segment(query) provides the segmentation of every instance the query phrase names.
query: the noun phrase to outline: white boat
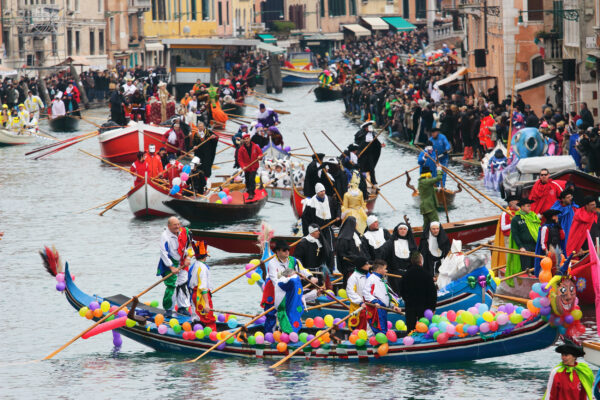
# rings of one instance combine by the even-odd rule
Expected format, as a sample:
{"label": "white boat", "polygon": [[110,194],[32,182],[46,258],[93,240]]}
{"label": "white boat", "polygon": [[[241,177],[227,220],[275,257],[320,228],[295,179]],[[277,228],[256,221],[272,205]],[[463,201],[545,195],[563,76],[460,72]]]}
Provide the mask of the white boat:
{"label": "white boat", "polygon": [[18,145],[29,144],[36,140],[36,136],[27,131],[24,131],[21,133],[14,132],[6,129],[0,129],[0,147],[7,146]]}
{"label": "white boat", "polygon": [[585,353],[584,358],[587,362],[595,365],[600,366],[600,343],[596,340],[587,340],[583,342],[583,346]]}
{"label": "white boat", "polygon": [[161,187],[149,180],[146,174],[146,181],[137,185],[128,192],[127,197],[129,204],[131,210],[136,217],[160,217],[174,215],[174,212],[163,203],[164,202],[172,199],[167,190]]}

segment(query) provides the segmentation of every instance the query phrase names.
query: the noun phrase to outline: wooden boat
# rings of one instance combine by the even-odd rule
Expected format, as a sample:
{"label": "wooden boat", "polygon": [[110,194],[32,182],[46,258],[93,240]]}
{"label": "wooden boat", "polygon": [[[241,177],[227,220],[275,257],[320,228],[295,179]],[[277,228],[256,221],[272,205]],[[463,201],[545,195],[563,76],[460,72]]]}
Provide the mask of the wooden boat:
{"label": "wooden boat", "polygon": [[49,124],[51,130],[55,132],[72,132],[78,130],[79,123],[81,118],[73,116],[67,115],[63,115],[65,116],[60,116],[55,118],[51,118],[48,120]]}
{"label": "wooden boat", "polygon": [[[300,191],[300,190],[293,185],[292,188],[292,195],[294,195],[290,197],[290,203],[292,207],[294,214],[297,219],[301,218],[303,209],[304,207],[303,202],[306,198]],[[366,203],[367,211],[369,214],[373,211],[378,195],[377,193],[370,193],[369,197]]]}
{"label": "wooden boat", "polygon": [[[267,192],[269,199],[279,199],[286,200],[290,199],[292,192],[292,188],[284,187],[276,187],[268,185],[264,186],[264,188]],[[224,186],[231,191],[241,191],[245,189],[245,183],[241,182],[233,182],[235,183],[230,183]],[[222,182],[212,182],[211,185],[212,188],[216,188],[221,187]]]}
{"label": "wooden boat", "polygon": [[582,343],[585,353],[584,358],[587,362],[595,365],[600,367],[600,343],[596,340],[587,340]]}
{"label": "wooden boat", "polygon": [[342,98],[342,89],[334,89],[326,87],[319,86],[314,89],[314,91],[317,101],[332,101],[337,100]]}
{"label": "wooden boat", "polygon": [[261,160],[261,165],[264,165],[264,161],[268,159],[276,161],[284,159],[290,157],[289,152],[285,151],[281,146],[275,146],[270,138],[268,143],[264,148],[263,146],[262,150],[264,157],[262,161]]}
{"label": "wooden boat", "polygon": [[285,67],[281,67],[281,73],[283,86],[315,85],[319,82],[318,78],[323,71],[322,69],[309,70],[305,70],[293,68]]}
{"label": "wooden boat", "polygon": [[[444,209],[444,201],[447,207],[451,207],[453,205],[456,194],[462,191],[462,187],[459,183],[458,190],[454,191],[446,188],[437,187],[435,192],[438,203],[438,208],[442,210]],[[413,190],[412,197],[416,204],[420,206],[420,202],[419,191],[410,183],[411,181],[410,174],[406,174],[406,186]]]}
{"label": "wooden boat", "polygon": [[159,148],[165,146],[163,143],[163,135],[171,128],[163,126],[157,126],[140,122],[130,122],[128,126],[111,129],[101,133],[98,137],[100,145],[102,157],[114,163],[131,163],[135,161],[138,151],[148,151],[149,144],[154,144],[158,153]]}
{"label": "wooden boat", "polygon": [[[251,231],[239,232],[210,230],[190,229],[195,240],[205,240],[209,245],[231,253],[259,254],[261,250],[258,244],[258,240],[259,232],[249,232]],[[499,217],[497,214],[496,216],[446,223],[442,224],[450,240],[456,239],[462,241],[463,245],[474,242],[479,241],[494,235]],[[299,239],[298,236],[275,236],[271,243],[274,243],[277,239],[281,239],[290,244]],[[422,227],[413,227],[415,238],[418,244],[422,231]],[[290,251],[293,254],[294,247]]]}
{"label": "wooden boat", "polygon": [[[473,288],[469,285],[468,280],[471,275],[476,279],[482,275],[487,277],[489,271],[484,265],[461,278],[451,283],[441,290],[438,291],[436,314],[440,314],[446,311],[452,310],[456,311],[461,310],[466,310],[478,303],[484,303],[491,307],[496,285],[492,278],[489,285],[482,289],[477,283]],[[347,309],[336,303],[336,304],[318,309],[311,310],[304,314],[307,317],[323,316],[330,314],[335,318],[342,318],[349,314]],[[404,314],[388,313],[388,320],[394,324],[398,320],[405,320]],[[320,296],[313,305],[328,303],[332,301],[328,296]],[[400,307],[404,307],[404,303],[401,300]],[[338,297],[339,301],[344,299]]]}
{"label": "wooden boat", "polygon": [[238,103],[227,103],[223,102],[221,106],[222,111],[223,111],[228,114],[232,114],[236,116],[243,116],[245,112],[245,106],[242,105]]}
{"label": "wooden boat", "polygon": [[4,147],[8,146],[29,144],[36,140],[36,136],[26,131],[22,133],[15,132],[5,129],[0,129],[0,147]]}
{"label": "wooden boat", "polygon": [[139,184],[131,189],[126,196],[131,210],[136,217],[158,217],[169,216],[174,214],[173,210],[165,206],[164,202],[173,198],[169,196],[168,190],[156,184],[150,180],[148,180],[146,175],[146,181]]}
{"label": "wooden boat", "polygon": [[255,197],[252,201],[248,201],[247,197],[247,193],[235,192],[230,192],[234,200],[229,204],[220,204],[215,202],[218,198],[207,201],[198,199],[171,199],[163,203],[167,206],[172,209],[178,214],[192,223],[217,222],[235,222],[254,217],[264,206],[268,198],[267,192],[263,189],[257,189],[255,192]]}
{"label": "wooden boat", "polygon": [[[402,364],[456,362],[509,355],[543,349],[552,345],[557,339],[558,331],[538,317],[522,324],[509,327],[492,335],[481,335],[452,338],[444,344],[439,344],[431,338],[420,335],[413,336],[415,340],[413,345],[404,345],[402,339],[388,343],[389,350],[386,356],[378,356],[376,347],[368,346],[358,348],[345,339],[340,345],[328,344],[310,351],[298,352],[292,359],[311,360],[319,359],[342,362],[382,362]],[[123,327],[116,330],[121,334],[156,351],[189,356],[195,356],[204,352],[216,343],[206,337],[202,339],[183,339],[182,333],[176,334],[171,328],[164,334],[160,334],[156,325],[152,322],[157,314],[165,311],[140,304],[135,311],[143,310],[148,319],[144,326]],[[236,340],[232,343],[216,349],[209,354],[215,357],[232,357],[252,359],[280,359],[298,347],[301,343],[290,343],[287,350],[282,353],[277,350],[275,344],[251,345]],[[76,311],[94,301],[106,301],[118,307],[130,298],[120,295],[104,298],[100,296],[86,294],[75,285],[67,264],[65,270],[66,298]],[[262,329],[262,325],[250,325],[248,329],[249,335]],[[189,317],[178,316],[179,323],[189,322]],[[217,323],[217,331],[227,330],[225,324]],[[344,338],[350,332],[342,330],[337,334]],[[302,329],[308,333],[311,329]]]}

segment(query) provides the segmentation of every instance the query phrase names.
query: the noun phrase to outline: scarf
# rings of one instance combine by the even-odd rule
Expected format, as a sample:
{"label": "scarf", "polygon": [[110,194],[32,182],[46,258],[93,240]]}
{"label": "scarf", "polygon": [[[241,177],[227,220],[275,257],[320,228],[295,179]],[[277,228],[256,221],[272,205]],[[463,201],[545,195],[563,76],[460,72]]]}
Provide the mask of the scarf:
{"label": "scarf", "polygon": [[594,377],[593,373],[587,364],[582,362],[578,363],[574,366],[567,366],[561,361],[556,368],[558,373],[566,372],[569,376],[570,381],[573,382],[573,371],[576,372],[588,398],[593,400],[592,389],[592,385],[594,381]]}
{"label": "scarf", "polygon": [[365,232],[363,236],[366,238],[370,245],[371,246],[375,249],[377,249],[382,246],[385,241],[385,239],[384,232],[382,228],[377,229],[379,230],[373,231],[369,231]]}
{"label": "scarf", "polygon": [[[408,240],[400,238],[394,241],[394,252],[395,256],[401,259],[408,259],[410,255]],[[437,245],[437,240],[436,242],[436,247]]]}
{"label": "scarf", "polygon": [[355,232],[353,235],[353,239],[356,247],[357,247],[359,250],[362,243],[360,238],[359,235]]}
{"label": "scarf", "polygon": [[[533,239],[537,241],[539,234],[539,227],[541,222],[538,216],[533,212],[526,214],[520,210],[516,212],[515,217],[520,216],[526,224],[527,228]],[[507,258],[506,275],[512,275],[521,271],[521,264],[520,255],[508,253]],[[513,238],[512,231],[509,237],[509,248],[518,249],[518,248]],[[510,287],[514,287],[514,279],[512,278],[506,281]]]}
{"label": "scarf", "polygon": [[305,238],[308,242],[315,244],[316,244],[319,249],[323,246],[322,245],[318,239],[314,237],[309,234],[310,235],[306,235]]}
{"label": "scarf", "polygon": [[435,257],[441,257],[442,253],[442,251],[439,247],[438,241],[438,237],[434,236],[431,232],[429,232],[428,243],[428,248],[431,254]]}
{"label": "scarf", "polygon": [[312,197],[317,201],[313,200],[311,206],[315,209],[315,213],[316,217],[323,220],[327,220],[331,219],[331,212],[327,196],[321,199],[316,195]]}
{"label": "scarf", "polygon": [[537,241],[539,231],[539,227],[541,223],[541,221],[535,212],[531,211],[527,215],[520,210],[515,215],[520,215],[526,224],[529,231],[533,239]]}
{"label": "scarf", "polygon": [[358,188],[352,188],[348,190],[347,193],[352,196],[359,196],[360,192],[359,192]]}
{"label": "scarf", "polygon": [[420,179],[423,178],[431,178],[432,176],[433,175],[429,172],[425,173],[424,173],[420,175]]}
{"label": "scarf", "polygon": [[569,233],[574,217],[575,209],[578,208],[576,204],[573,203],[569,205],[565,206],[562,205],[558,199],[555,204],[550,208],[560,211],[559,217],[559,221],[565,233],[565,237],[568,238]]}

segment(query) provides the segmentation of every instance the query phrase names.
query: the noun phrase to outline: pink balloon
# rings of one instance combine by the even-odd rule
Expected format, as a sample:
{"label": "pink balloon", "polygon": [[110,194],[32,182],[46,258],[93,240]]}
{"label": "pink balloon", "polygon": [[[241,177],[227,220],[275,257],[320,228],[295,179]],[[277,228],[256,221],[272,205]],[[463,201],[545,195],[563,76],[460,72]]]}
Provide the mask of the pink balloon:
{"label": "pink balloon", "polygon": [[260,335],[259,335],[255,336],[256,345],[257,344],[263,344],[264,342],[264,336]]}
{"label": "pink balloon", "polygon": [[280,338],[280,342],[289,343],[290,339],[289,335],[285,332],[281,334]]}
{"label": "pink balloon", "polygon": [[481,333],[486,333],[490,331],[489,323],[485,322],[481,324],[479,328]]}
{"label": "pink balloon", "polygon": [[453,310],[449,310],[447,313],[447,317],[449,321],[454,322],[456,319],[456,312]]}
{"label": "pink balloon", "polygon": [[[390,342],[395,343],[397,340],[397,334],[391,329],[387,331],[386,335],[389,341]],[[392,323],[388,321],[390,324]]]}
{"label": "pink balloon", "polygon": [[407,336],[403,338],[403,341],[404,345],[409,346],[413,345],[414,344],[414,340],[411,336]]}
{"label": "pink balloon", "polygon": [[158,332],[161,334],[165,334],[167,331],[167,326],[163,324],[160,324],[158,328]]}
{"label": "pink balloon", "polygon": [[314,323],[315,327],[320,329],[324,327],[324,322],[323,318],[319,316],[314,318]]}
{"label": "pink balloon", "polygon": [[290,340],[293,344],[294,343],[298,342],[299,338],[297,333],[295,332],[291,332],[289,335],[289,342]]}
{"label": "pink balloon", "polygon": [[393,326],[391,321],[388,320],[387,323],[387,327],[388,329],[392,329]]}
{"label": "pink balloon", "polygon": [[181,177],[182,182],[186,182],[189,177],[190,176],[186,173],[184,172],[180,174],[180,179]]}

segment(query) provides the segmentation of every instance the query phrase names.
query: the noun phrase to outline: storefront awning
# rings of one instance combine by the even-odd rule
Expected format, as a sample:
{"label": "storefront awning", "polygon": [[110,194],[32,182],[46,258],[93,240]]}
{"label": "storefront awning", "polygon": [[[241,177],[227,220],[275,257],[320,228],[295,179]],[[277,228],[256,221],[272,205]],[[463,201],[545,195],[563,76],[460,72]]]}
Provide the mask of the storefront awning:
{"label": "storefront awning", "polygon": [[58,64],[55,65],[58,66],[64,66],[72,64],[74,65],[81,66],[90,66],[90,64],[86,57],[80,56],[70,56],[65,59],[65,60]]}
{"label": "storefront awning", "polygon": [[371,36],[371,31],[357,24],[349,24],[347,25],[342,25],[343,28],[348,30],[352,32],[357,37]]}
{"label": "storefront awning", "polygon": [[259,34],[257,35],[261,42],[266,43],[274,43],[278,40],[275,37],[269,34]]}
{"label": "storefront awning", "polygon": [[388,30],[389,28],[388,24],[381,18],[377,17],[361,17],[362,21],[363,21],[369,26],[371,30]]}
{"label": "storefront awning", "polygon": [[461,79],[462,76],[470,72],[469,71],[466,67],[462,67],[457,70],[457,71],[445,78],[436,82],[435,84],[439,87],[449,84],[457,80]]}
{"label": "storefront awning", "polygon": [[268,43],[258,43],[257,48],[261,50],[267,51],[273,54],[281,54],[285,53],[285,49],[282,48]]}
{"label": "storefront awning", "polygon": [[518,92],[527,90],[535,88],[546,84],[558,79],[558,75],[550,73],[548,73],[537,77],[520,83],[515,86],[515,91]]}
{"label": "storefront awning", "polygon": [[382,19],[393,28],[397,31],[411,31],[416,29],[416,26],[405,20],[404,18],[400,17],[383,17]]}
{"label": "storefront awning", "polygon": [[156,42],[152,43],[145,43],[145,50],[148,51],[160,51],[164,50],[164,45],[161,43]]}
{"label": "storefront awning", "polygon": [[341,33],[325,33],[305,34],[303,37],[304,40],[309,40],[313,41],[317,40],[332,41],[342,41],[343,39],[343,33],[339,32]]}

